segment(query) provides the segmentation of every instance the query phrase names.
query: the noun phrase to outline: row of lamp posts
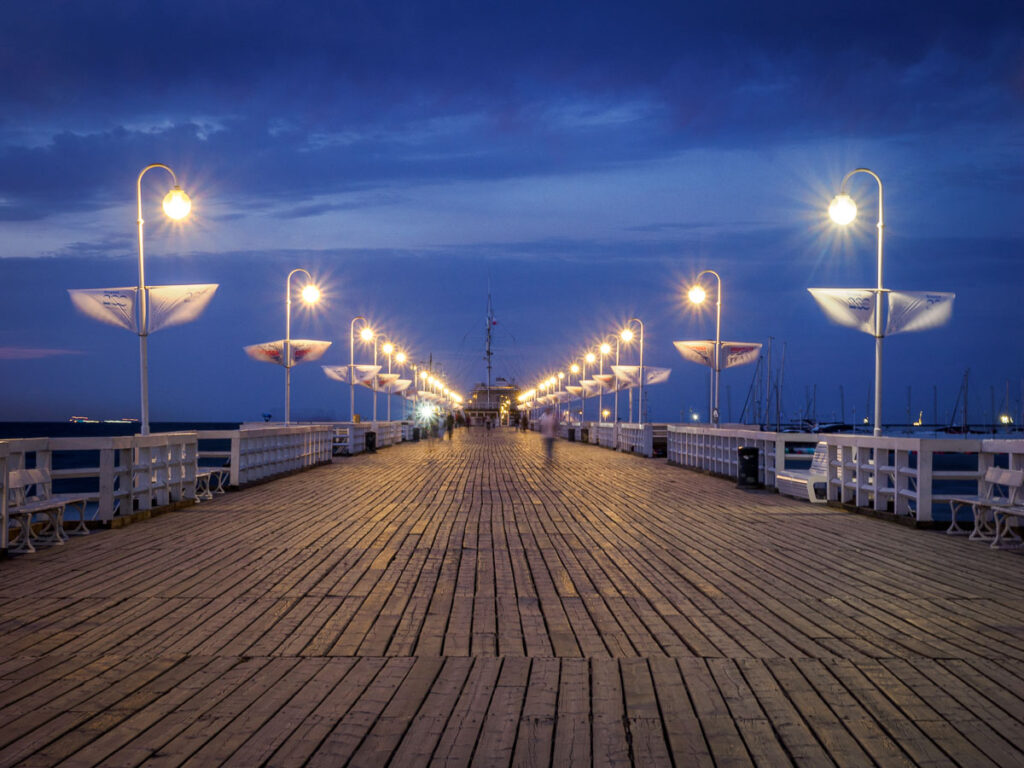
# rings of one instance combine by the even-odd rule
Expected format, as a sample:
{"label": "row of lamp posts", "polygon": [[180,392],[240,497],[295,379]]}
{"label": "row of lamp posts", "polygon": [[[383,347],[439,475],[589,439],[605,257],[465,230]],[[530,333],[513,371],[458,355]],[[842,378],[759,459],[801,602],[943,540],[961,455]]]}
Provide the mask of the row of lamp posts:
{"label": "row of lamp posts", "polygon": [[[173,186],[164,197],[162,205],[165,214],[173,220],[183,220],[191,211],[191,200],[179,184],[173,170],[165,164],[155,163],[143,168],[137,179],[138,273],[138,316],[137,329],[140,345],[141,434],[149,434],[148,343],[148,296],[145,275],[144,244],[144,220],[142,214],[142,178],[152,169],[162,169],[171,175]],[[857,216],[857,206],[846,190],[849,181],[856,173],[870,175],[878,184],[877,254],[877,281],[874,317],[875,355],[874,399],[874,435],[881,435],[882,361],[882,343],[884,336],[882,322],[881,299],[883,295],[883,190],[880,176],[866,168],[857,168],[845,175],[828,211],[831,220],[843,226],[850,224]],[[719,421],[719,387],[721,368],[721,329],[722,279],[715,270],[704,270],[697,277],[697,284],[690,289],[688,296],[693,304],[702,304],[707,294],[699,280],[706,275],[714,277],[717,283],[716,298],[716,331],[713,363],[711,420],[716,425]],[[307,270],[299,268],[290,272],[286,280],[286,336],[284,344],[284,366],[286,370],[285,397],[285,422],[290,423],[290,370],[295,362],[292,354],[290,332],[292,294],[291,277],[301,271],[308,279],[301,293],[304,302],[311,305],[319,300],[321,293]],[[633,337],[633,325],[638,324],[640,332],[640,420],[642,424],[644,379],[643,362],[643,322],[633,317],[616,338],[616,364],[619,358],[619,341],[630,342]],[[350,327],[350,412],[354,415],[354,335],[356,321],[363,321],[359,336],[365,340],[373,340],[373,333],[364,317],[355,317]],[[602,375],[605,355],[610,354],[610,345],[606,339],[597,346],[598,353],[588,350],[583,356],[582,377],[586,377],[586,365],[592,364],[599,355]],[[381,349],[388,358],[389,374],[395,346],[387,341]],[[616,387],[614,419],[618,421],[618,391]],[[579,363],[573,362],[569,372],[579,375]],[[603,416],[603,393],[599,393],[599,416]],[[377,403],[375,376],[374,385],[374,421]],[[395,357],[401,365],[404,361],[404,354],[399,352]],[[631,387],[629,412],[632,419],[632,391]],[[390,420],[390,396],[387,414]],[[376,365],[377,347],[375,343],[374,352]],[[419,372],[425,379],[429,374]],[[585,396],[582,400],[585,409]]]}

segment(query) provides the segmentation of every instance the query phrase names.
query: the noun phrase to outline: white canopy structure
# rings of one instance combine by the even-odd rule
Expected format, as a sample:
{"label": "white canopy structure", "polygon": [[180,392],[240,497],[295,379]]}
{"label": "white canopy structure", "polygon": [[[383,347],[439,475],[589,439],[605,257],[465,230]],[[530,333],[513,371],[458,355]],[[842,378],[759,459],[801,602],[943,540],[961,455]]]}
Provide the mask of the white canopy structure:
{"label": "white canopy structure", "polygon": [[[763,346],[759,343],[721,342],[722,370],[756,361]],[[689,361],[715,368],[715,343],[712,339],[699,341],[675,341],[674,345],[682,356]]]}
{"label": "white canopy structure", "polygon": [[[289,342],[291,349],[292,364],[315,361],[323,356],[333,342],[326,341],[294,339]],[[258,361],[267,362],[282,365],[286,365],[284,352],[285,340],[278,340],[270,342],[246,346],[244,350],[248,356]]]}
{"label": "white canopy structure", "polygon": [[[944,325],[951,319],[955,292],[914,292],[885,290],[887,309],[884,336],[926,330]],[[875,334],[876,289],[836,289],[810,288],[810,292],[828,318],[839,325],[854,328],[870,335]]]}
{"label": "white canopy structure", "polygon": [[[611,365],[615,379],[614,389],[623,389],[640,386],[640,365]],[[672,369],[667,368],[648,366],[644,366],[644,386],[663,383],[668,380]]]}
{"label": "white canopy structure", "polygon": [[[359,365],[351,366],[353,373],[354,384],[364,384],[372,381],[373,377],[378,374],[382,366],[376,365],[361,364]],[[349,383],[349,374],[350,366],[346,365],[338,365],[336,366],[322,366],[324,373],[330,378],[343,383]]]}
{"label": "white canopy structure", "polygon": [[148,298],[147,329],[140,329],[137,309],[138,287],[128,287],[87,289],[69,289],[68,293],[73,304],[79,311],[97,321],[124,328],[135,333],[149,334],[165,328],[193,321],[204,311],[218,288],[218,284],[194,284],[192,285],[150,286],[146,288]]}

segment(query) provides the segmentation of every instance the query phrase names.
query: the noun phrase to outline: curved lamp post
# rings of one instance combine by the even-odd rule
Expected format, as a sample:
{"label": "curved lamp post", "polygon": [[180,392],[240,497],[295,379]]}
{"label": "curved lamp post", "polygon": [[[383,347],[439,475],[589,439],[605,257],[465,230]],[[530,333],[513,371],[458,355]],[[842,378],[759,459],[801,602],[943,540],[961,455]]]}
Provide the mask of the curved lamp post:
{"label": "curved lamp post", "polygon": [[[388,374],[391,374],[391,368],[392,356],[395,350],[394,344],[386,338],[381,346],[381,351],[388,357]],[[386,394],[387,396],[387,420],[391,422],[391,394],[389,390]]]}
{"label": "curved lamp post", "polygon": [[349,372],[350,394],[350,421],[354,421],[354,387],[355,383],[354,370],[354,349],[355,325],[357,321],[362,321],[362,327],[360,333],[360,337],[365,341],[372,340],[374,335],[366,318],[362,316],[355,316],[350,324],[350,368]]}
{"label": "curved lamp post", "polygon": [[[599,359],[599,374],[603,375],[603,363],[606,355],[610,354],[612,348],[606,339],[598,345]],[[599,424],[603,417],[604,410],[603,407],[603,381],[602,385],[599,389]]]}
{"label": "curved lamp post", "polygon": [[[643,361],[644,341],[644,326],[642,321],[637,318],[631,318],[628,322],[626,328],[621,331],[620,338],[627,343],[631,341],[634,337],[632,326],[635,322],[640,327],[639,344],[640,348],[639,359],[639,382],[640,388],[638,410],[638,423],[643,424],[643,403],[644,381]],[[632,390],[630,390],[629,399],[629,418],[632,419]],[[618,353],[617,355],[617,365],[618,363]]]}
{"label": "curved lamp post", "polygon": [[713,401],[711,411],[711,421],[714,426],[718,426],[720,414],[719,403],[719,386],[721,367],[720,355],[721,351],[721,332],[722,281],[719,274],[713,270],[703,270],[696,277],[697,283],[688,291],[688,297],[691,303],[701,305],[706,299],[706,291],[700,283],[700,278],[707,274],[713,276],[717,280],[716,297],[716,329],[714,363],[712,376],[713,380]]}
{"label": "curved lamp post", "polygon": [[171,175],[174,185],[164,198],[162,205],[165,214],[175,220],[185,219],[191,209],[191,200],[178,184],[176,176],[171,168],[164,164],[157,163],[146,166],[140,173],[137,182],[139,265],[139,284],[138,293],[139,315],[140,360],[141,408],[141,434],[149,435],[148,358],[148,299],[146,290],[144,266],[144,245],[141,186],[143,176],[149,171],[156,168],[163,169]]}
{"label": "curved lamp post", "polygon": [[845,175],[841,183],[840,192],[834,198],[828,208],[829,217],[836,223],[845,226],[851,223],[857,216],[857,207],[853,199],[845,190],[850,178],[861,172],[874,178],[878,186],[877,257],[877,285],[875,299],[875,341],[874,422],[873,435],[881,436],[882,362],[882,341],[884,336],[882,323],[883,271],[883,191],[881,179],[876,173],[866,168],[856,168]]}
{"label": "curved lamp post", "polygon": [[304,273],[309,280],[303,288],[301,294],[302,299],[308,306],[317,303],[321,296],[319,288],[314,284],[311,274],[305,268],[296,268],[289,273],[286,280],[286,330],[284,346],[284,358],[286,375],[285,388],[285,425],[290,424],[290,371],[294,364],[291,348],[290,329],[290,319],[292,299],[290,283],[292,276],[299,272]]}

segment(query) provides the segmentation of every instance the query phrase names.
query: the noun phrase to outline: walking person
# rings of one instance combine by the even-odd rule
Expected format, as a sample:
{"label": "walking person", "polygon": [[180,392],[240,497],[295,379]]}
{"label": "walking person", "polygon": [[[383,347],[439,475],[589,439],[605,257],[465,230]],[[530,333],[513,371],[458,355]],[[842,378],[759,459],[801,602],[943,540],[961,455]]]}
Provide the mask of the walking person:
{"label": "walking person", "polygon": [[451,412],[449,412],[446,417],[445,421],[445,425],[449,442],[451,442],[453,438],[453,434],[455,422],[455,420]]}
{"label": "walking person", "polygon": [[557,420],[552,408],[549,405],[544,411],[540,418],[540,431],[544,441],[545,456],[547,461],[551,461],[553,457],[553,446],[556,434],[557,426]]}

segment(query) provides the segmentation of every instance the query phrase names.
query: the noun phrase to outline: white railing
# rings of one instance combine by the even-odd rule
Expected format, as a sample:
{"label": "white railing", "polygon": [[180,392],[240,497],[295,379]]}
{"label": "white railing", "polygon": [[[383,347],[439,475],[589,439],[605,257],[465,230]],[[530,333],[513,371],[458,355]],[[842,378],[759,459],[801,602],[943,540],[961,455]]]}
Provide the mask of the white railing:
{"label": "white railing", "polygon": [[229,484],[236,487],[274,476],[330,462],[334,430],[331,425],[320,424],[316,425],[278,426],[244,425],[239,430],[206,430],[195,433],[200,441],[229,440],[229,450],[203,450],[199,452],[199,459],[226,459],[230,470]]}
{"label": "white railing", "polygon": [[617,448],[619,427],[619,423],[599,423],[596,427],[598,437],[597,444],[601,446],[614,449]]}
{"label": "white railing", "polygon": [[975,439],[916,437],[876,437],[864,435],[761,432],[753,429],[680,425],[668,425],[668,459],[670,463],[730,477],[738,476],[738,447],[759,448],[759,479],[765,486],[774,487],[776,473],[799,459],[810,460],[816,442],[825,442],[828,450],[828,501],[912,517],[921,522],[933,522],[935,509],[947,515],[949,498],[985,493],[983,475],[990,465],[1024,470],[1024,439]]}
{"label": "white railing", "polygon": [[[667,425],[667,460],[684,467],[731,477],[738,477],[738,447],[758,448],[758,480],[766,487],[775,487],[775,473],[802,457],[809,461],[820,436],[806,433],[788,433],[760,432],[756,427],[747,429],[737,426],[715,428],[687,425]],[[809,451],[798,450],[809,446]]]}
{"label": "white railing", "polygon": [[194,499],[198,448],[196,432],[181,432],[140,436],[61,438],[27,438],[0,442],[0,514],[2,525],[0,532],[0,550],[7,547],[8,472],[32,467],[46,470],[52,479],[57,493],[66,492],[66,486],[73,485],[74,496],[86,499],[88,519],[109,523],[118,517]]}
{"label": "white railing", "polygon": [[376,444],[378,448],[396,445],[402,441],[402,423],[394,421],[381,421],[370,424],[370,428],[376,433]]}
{"label": "white railing", "polygon": [[619,451],[639,454],[648,457],[653,456],[653,426],[649,424],[620,423],[618,432],[616,446]]}

